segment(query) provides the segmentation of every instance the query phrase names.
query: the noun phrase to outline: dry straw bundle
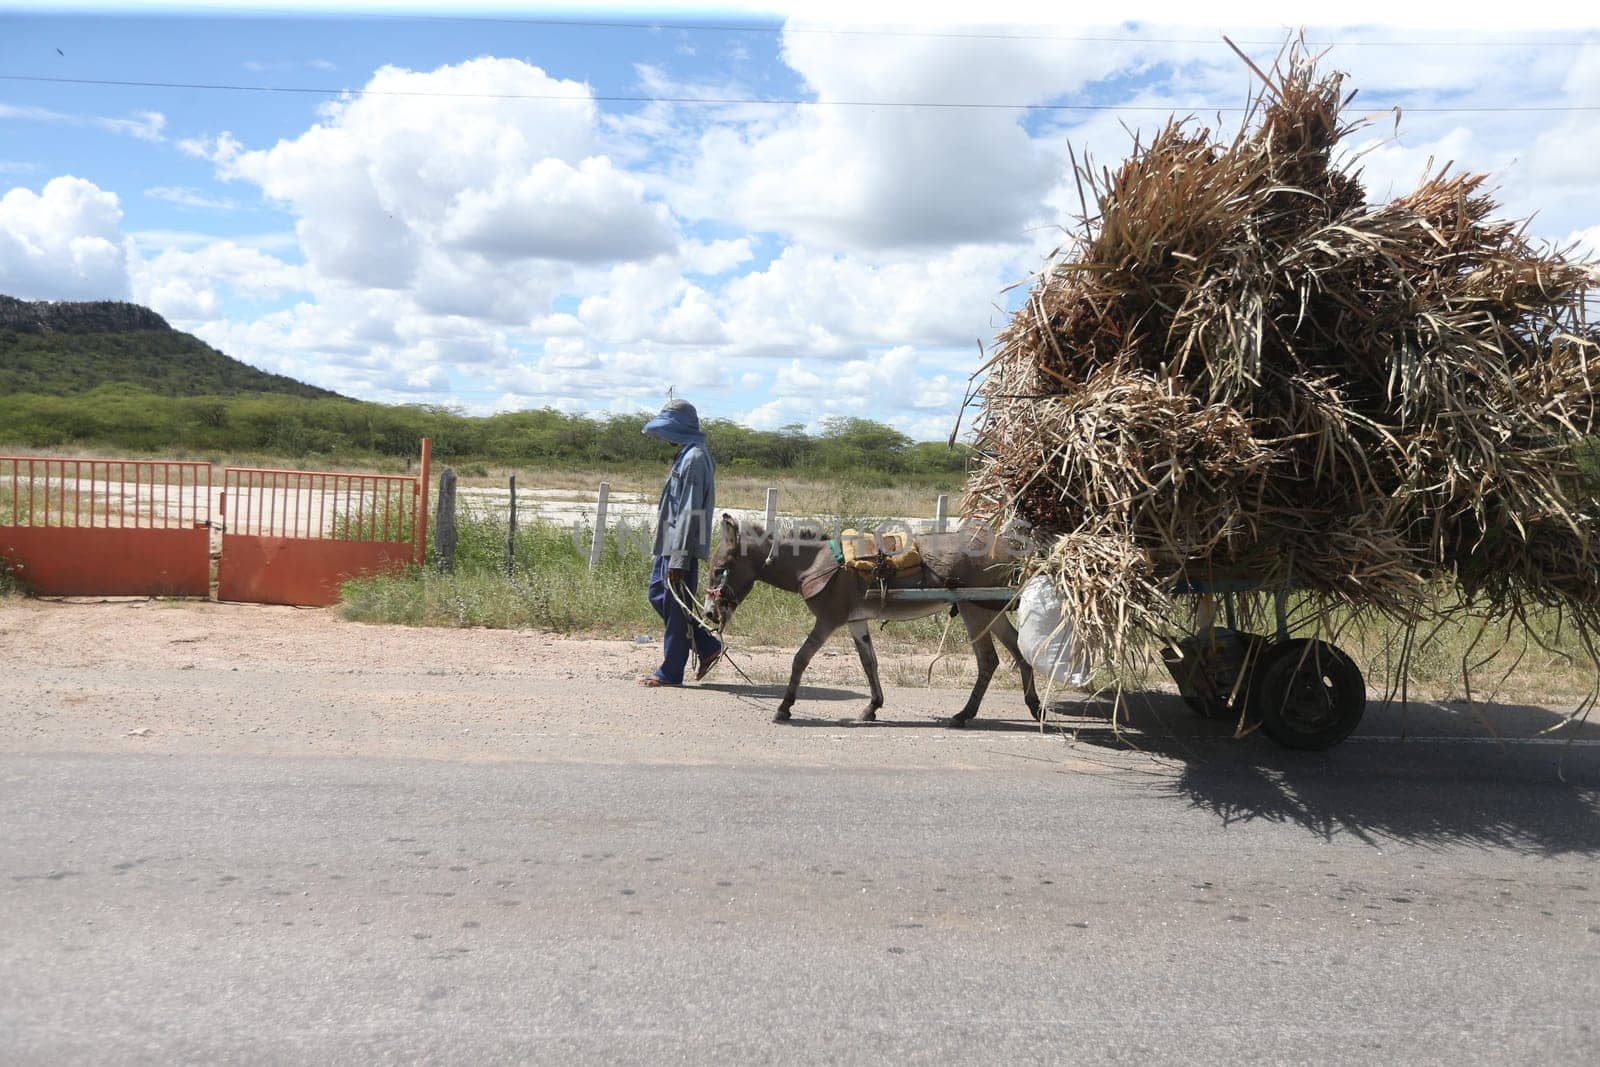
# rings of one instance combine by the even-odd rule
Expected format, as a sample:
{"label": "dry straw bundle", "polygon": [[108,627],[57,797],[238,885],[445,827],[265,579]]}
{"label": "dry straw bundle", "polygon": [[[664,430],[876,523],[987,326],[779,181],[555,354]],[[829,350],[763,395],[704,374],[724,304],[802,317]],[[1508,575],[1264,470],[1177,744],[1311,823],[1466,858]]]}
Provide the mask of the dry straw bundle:
{"label": "dry straw bundle", "polygon": [[985,367],[968,510],[995,520],[1022,518],[1054,542],[1044,566],[1077,616],[1079,635],[1114,668],[1166,636],[1178,613],[1170,596],[1181,581],[1249,579],[1265,590],[1296,589],[1326,618],[1390,617],[1408,628],[1463,608],[1504,619],[1541,607],[1564,611],[1587,637],[1600,621],[1600,529],[1581,442],[1595,429],[1600,332],[1583,314],[1594,266],[1527,241],[1522,225],[1496,220],[1483,175],[1435,173],[1408,195],[1370,207],[1353,164],[1335,158],[1340,141],[1361,123],[1346,123],[1343,78],[1294,45],[1265,73],[1239,132],[1229,140],[1190,121],[1172,121],[1114,171],[1076,167],[1085,210],[1069,246],[1040,272]]}

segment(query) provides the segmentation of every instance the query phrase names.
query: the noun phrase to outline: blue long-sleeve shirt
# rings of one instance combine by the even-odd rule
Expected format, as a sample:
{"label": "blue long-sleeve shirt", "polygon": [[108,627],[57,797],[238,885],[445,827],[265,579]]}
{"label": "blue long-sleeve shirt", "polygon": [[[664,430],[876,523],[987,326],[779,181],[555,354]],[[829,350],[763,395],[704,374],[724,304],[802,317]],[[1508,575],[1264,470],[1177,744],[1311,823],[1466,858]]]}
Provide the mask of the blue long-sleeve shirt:
{"label": "blue long-sleeve shirt", "polygon": [[660,497],[654,551],[655,556],[669,556],[669,568],[687,569],[692,559],[709,558],[712,521],[715,505],[715,463],[703,442],[690,442],[680,449]]}

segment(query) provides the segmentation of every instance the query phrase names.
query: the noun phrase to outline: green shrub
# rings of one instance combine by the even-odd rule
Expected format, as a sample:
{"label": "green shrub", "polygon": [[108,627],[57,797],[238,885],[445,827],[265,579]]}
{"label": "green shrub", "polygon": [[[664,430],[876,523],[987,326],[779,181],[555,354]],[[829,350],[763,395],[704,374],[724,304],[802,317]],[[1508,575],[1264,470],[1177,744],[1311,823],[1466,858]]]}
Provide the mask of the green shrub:
{"label": "green shrub", "polygon": [[23,590],[17,573],[18,567],[4,556],[0,556],[0,596],[8,596],[20,594]]}

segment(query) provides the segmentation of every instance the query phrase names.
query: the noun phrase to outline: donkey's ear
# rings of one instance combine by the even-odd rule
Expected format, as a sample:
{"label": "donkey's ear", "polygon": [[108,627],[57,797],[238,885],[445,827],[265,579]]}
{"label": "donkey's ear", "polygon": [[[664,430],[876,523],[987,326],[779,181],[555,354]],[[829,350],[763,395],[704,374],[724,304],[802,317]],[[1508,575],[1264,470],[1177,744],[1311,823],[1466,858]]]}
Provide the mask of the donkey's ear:
{"label": "donkey's ear", "polygon": [[723,512],[721,518],[722,527],[726,535],[732,537],[736,537],[739,532],[739,522],[730,512]]}

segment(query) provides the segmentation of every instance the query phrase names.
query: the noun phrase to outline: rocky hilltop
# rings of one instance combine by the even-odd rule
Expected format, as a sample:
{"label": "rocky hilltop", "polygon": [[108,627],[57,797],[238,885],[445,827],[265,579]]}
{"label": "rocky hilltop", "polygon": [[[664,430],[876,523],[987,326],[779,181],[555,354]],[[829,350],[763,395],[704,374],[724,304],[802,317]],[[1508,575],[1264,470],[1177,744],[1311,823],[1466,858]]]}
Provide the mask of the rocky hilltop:
{"label": "rocky hilltop", "polygon": [[72,302],[26,301],[0,294],[0,328],[26,333],[84,333],[153,330],[170,331],[171,327],[160,315],[146,307],[128,302],[109,301]]}

